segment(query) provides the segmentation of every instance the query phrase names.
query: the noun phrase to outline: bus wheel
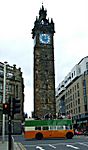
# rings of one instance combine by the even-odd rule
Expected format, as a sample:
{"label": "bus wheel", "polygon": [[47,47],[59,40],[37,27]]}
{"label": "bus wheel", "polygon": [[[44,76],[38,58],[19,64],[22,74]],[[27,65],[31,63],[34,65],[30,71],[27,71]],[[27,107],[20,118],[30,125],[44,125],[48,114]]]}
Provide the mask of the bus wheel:
{"label": "bus wheel", "polygon": [[67,140],[68,139],[72,139],[73,135],[73,133],[72,132],[68,132],[66,135]]}
{"label": "bus wheel", "polygon": [[35,138],[38,140],[44,139],[43,138],[43,134],[41,133],[37,133]]}

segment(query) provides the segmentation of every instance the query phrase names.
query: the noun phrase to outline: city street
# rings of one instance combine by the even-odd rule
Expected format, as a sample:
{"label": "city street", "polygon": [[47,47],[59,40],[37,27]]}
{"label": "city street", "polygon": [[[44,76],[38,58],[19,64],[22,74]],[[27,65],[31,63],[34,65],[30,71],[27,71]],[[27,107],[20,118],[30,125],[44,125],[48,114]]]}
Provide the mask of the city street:
{"label": "city street", "polygon": [[77,150],[75,149],[82,150],[88,150],[88,136],[82,136],[84,135],[78,136],[74,136],[73,139],[67,139],[69,140],[65,139],[52,139],[36,140],[37,139],[31,140],[26,140],[22,137],[24,136],[19,135],[15,135],[17,136],[14,136],[15,141],[18,142],[22,143],[26,149],[27,150],[54,150],[52,149],[59,150]]}

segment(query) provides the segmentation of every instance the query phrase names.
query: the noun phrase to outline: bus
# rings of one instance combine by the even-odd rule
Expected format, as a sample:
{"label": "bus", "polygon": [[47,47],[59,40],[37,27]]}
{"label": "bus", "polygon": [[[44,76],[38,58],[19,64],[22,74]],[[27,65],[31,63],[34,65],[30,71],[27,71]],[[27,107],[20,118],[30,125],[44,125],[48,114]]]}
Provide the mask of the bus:
{"label": "bus", "polygon": [[74,132],[72,124],[72,120],[70,119],[61,119],[45,120],[34,120],[26,119],[24,125],[24,138],[27,139],[32,139],[36,138],[36,139],[40,140],[44,138],[63,138],[72,139],[73,135],[74,137]]}

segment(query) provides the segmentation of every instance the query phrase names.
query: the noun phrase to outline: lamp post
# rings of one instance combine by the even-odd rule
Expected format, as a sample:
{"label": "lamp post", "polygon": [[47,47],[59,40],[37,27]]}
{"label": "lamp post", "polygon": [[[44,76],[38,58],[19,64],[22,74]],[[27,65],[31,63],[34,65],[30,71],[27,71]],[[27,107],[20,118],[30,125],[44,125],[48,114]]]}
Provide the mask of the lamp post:
{"label": "lamp post", "polygon": [[[6,68],[7,62],[4,62],[4,73],[3,86],[3,105],[5,103],[5,99],[6,91]],[[2,127],[2,142],[6,141],[5,140],[5,114],[3,114],[3,118]]]}

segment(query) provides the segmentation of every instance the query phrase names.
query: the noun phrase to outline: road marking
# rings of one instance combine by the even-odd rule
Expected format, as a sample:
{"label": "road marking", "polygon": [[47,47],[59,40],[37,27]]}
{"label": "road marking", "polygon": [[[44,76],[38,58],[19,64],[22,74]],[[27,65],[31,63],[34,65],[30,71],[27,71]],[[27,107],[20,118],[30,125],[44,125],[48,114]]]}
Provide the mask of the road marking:
{"label": "road marking", "polygon": [[83,145],[88,147],[88,145],[84,143],[79,142],[80,145]]}
{"label": "road marking", "polygon": [[46,150],[42,148],[43,147],[37,146],[36,149],[42,150]]}
{"label": "road marking", "polygon": [[16,147],[17,149],[17,145],[18,145],[20,149],[25,150],[26,150],[26,149],[22,143],[17,143]]}
{"label": "road marking", "polygon": [[49,145],[49,146],[55,149],[56,149],[56,147],[50,144]]}
{"label": "road marking", "polygon": [[76,149],[80,149],[79,148],[72,145],[67,145],[65,146],[69,147]]}

